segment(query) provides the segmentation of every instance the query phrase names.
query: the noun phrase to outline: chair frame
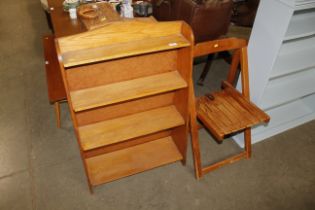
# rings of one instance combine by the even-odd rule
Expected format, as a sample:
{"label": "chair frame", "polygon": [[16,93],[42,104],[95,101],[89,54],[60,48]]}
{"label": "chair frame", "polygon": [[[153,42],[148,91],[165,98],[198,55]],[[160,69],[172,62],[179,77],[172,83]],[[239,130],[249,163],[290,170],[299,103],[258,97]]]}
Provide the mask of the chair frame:
{"label": "chair frame", "polygon": [[[227,87],[233,88],[233,94],[240,94],[240,92],[236,90],[232,84],[234,84],[237,77],[239,63],[241,67],[240,71],[242,92],[241,90],[242,97],[250,102],[249,77],[248,71],[247,54],[247,41],[242,39],[232,38],[223,39],[205,42],[195,45],[194,53],[194,57],[196,57],[224,51],[229,51],[234,50],[234,53],[228,75],[227,80],[222,82],[222,88]],[[200,148],[198,135],[198,128],[200,128],[197,123],[196,101],[194,94],[194,90],[192,89],[190,95],[190,106],[191,110],[190,119],[190,123],[192,142],[193,155],[195,171],[196,178],[199,179],[205,174],[224,165],[237,161],[243,158],[249,159],[251,156],[251,128],[245,128],[244,133],[244,138],[245,146],[244,151],[238,154],[226,159],[205,167],[202,167],[201,162]],[[211,130],[211,133],[219,140],[223,140],[215,131]],[[268,119],[266,122],[270,120]]]}

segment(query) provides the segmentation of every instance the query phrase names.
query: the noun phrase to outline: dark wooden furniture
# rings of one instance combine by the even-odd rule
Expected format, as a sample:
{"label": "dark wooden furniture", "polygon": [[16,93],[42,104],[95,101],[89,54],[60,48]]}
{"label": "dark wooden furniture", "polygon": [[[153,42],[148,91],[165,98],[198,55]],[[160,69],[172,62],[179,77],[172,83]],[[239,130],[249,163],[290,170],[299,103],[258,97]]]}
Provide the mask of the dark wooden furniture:
{"label": "dark wooden furniture", "polygon": [[57,127],[60,128],[60,102],[66,100],[66,94],[59,67],[59,64],[56,51],[54,40],[55,40],[53,35],[47,35],[43,37],[44,56],[45,62],[46,75],[48,92],[48,96],[50,103],[54,104],[56,117]]}
{"label": "dark wooden furniture", "polygon": [[73,21],[69,18],[69,14],[63,11],[62,0],[48,0],[49,24],[51,24],[54,35],[47,35],[42,38],[43,43],[45,64],[48,93],[48,96],[50,103],[54,104],[55,111],[56,117],[57,126],[59,129],[61,125],[60,114],[60,102],[66,101],[66,94],[64,85],[62,79],[58,60],[55,45],[55,38],[74,34],[86,31],[82,23],[77,20]]}
{"label": "dark wooden furniture", "polygon": [[48,11],[50,15],[51,20],[53,29],[54,30],[54,34],[56,38],[65,36],[72,35],[86,31],[87,31],[83,24],[79,19],[73,20],[70,19],[69,14],[63,10],[63,0],[48,0],[48,7],[49,5]]}
{"label": "dark wooden furniture", "polygon": [[[48,9],[54,35],[48,35],[43,37],[43,42],[45,63],[47,84],[48,88],[48,95],[50,103],[54,104],[56,116],[57,126],[59,129],[60,125],[60,102],[66,101],[66,94],[64,85],[62,79],[59,65],[55,45],[55,38],[63,37],[80,33],[87,31],[87,29],[82,21],[78,20],[71,20],[68,13],[63,10],[62,4],[63,0],[48,0]],[[118,19],[117,15],[114,10],[111,9],[111,7],[106,7],[108,12],[107,17],[110,21],[115,21]],[[108,17],[109,14],[112,17]]]}
{"label": "dark wooden furniture", "polygon": [[179,160],[185,163],[188,131],[189,111],[188,103],[192,73],[193,41],[193,36],[189,26],[182,22],[170,22],[160,23],[134,20],[126,22],[113,22],[104,27],[75,35],[57,39],[57,48],[63,80],[66,88],[67,98],[76,134],[90,189],[95,186]]}
{"label": "dark wooden furniture", "polygon": [[[233,38],[225,39],[201,43],[196,45],[194,52],[195,56],[200,56],[223,51],[234,51],[230,70],[226,81],[222,81],[222,90],[208,94],[199,98],[195,101],[195,97],[191,95],[191,128],[193,151],[195,169],[196,177],[199,178],[205,174],[217,168],[229,163],[232,163],[242,158],[250,158],[251,154],[251,127],[260,123],[269,121],[270,117],[252,103],[250,101],[249,84],[247,60],[247,52],[246,41],[244,40]],[[222,142],[224,138],[240,132],[244,132],[245,151],[239,154],[204,168],[201,165],[200,149],[199,147],[197,119],[199,119],[202,123],[218,141]],[[241,65],[241,82],[242,92],[240,93],[234,86],[237,77],[239,62]]]}

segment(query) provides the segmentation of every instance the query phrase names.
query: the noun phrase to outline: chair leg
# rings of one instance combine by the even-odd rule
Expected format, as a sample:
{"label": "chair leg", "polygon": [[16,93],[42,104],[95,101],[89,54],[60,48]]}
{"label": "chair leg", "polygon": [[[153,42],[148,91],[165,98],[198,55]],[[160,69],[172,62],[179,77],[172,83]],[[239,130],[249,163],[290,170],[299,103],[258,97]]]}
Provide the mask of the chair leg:
{"label": "chair leg", "polygon": [[245,150],[246,154],[246,158],[249,159],[251,156],[251,128],[247,128],[246,130],[245,128],[244,134]]}
{"label": "chair leg", "polygon": [[190,98],[189,103],[190,110],[189,119],[189,123],[191,138],[192,149],[194,165],[195,173],[195,175],[197,179],[201,178],[203,174],[202,175],[201,157],[200,153],[199,136],[198,131],[199,133],[199,128],[197,124],[197,123],[196,102],[194,92],[193,83],[192,79],[190,79],[190,83],[189,98]]}
{"label": "chair leg", "polygon": [[56,118],[57,129],[58,128],[62,127],[61,126],[60,113],[60,104],[58,101],[54,103],[55,112]]}
{"label": "chair leg", "polygon": [[193,156],[194,166],[195,171],[195,175],[197,179],[201,178],[203,176],[202,172],[201,159],[200,150],[198,128],[195,117],[191,115],[190,119],[191,139]]}
{"label": "chair leg", "polygon": [[198,81],[197,84],[202,86],[204,85],[204,81],[210,69],[213,59],[215,54],[209,54],[207,58],[207,61],[205,66],[202,72],[201,76],[200,76]]}
{"label": "chair leg", "polygon": [[244,158],[249,159],[251,156],[251,128],[249,128],[245,129],[244,133],[245,147],[245,151],[223,160],[202,168],[201,163],[200,147],[199,143],[198,128],[197,124],[194,120],[192,116],[190,120],[191,136],[192,142],[193,158],[194,162],[195,174],[197,179],[201,178],[204,174],[208,173],[225,165],[233,163]]}
{"label": "chair leg", "polygon": [[246,152],[242,152],[233,156],[217,162],[203,168],[202,169],[202,174],[205,174],[217,169],[228,164],[231,164],[242,159],[246,157]]}
{"label": "chair leg", "polygon": [[90,194],[94,194],[94,190],[92,185],[88,182],[88,186],[89,188]]}

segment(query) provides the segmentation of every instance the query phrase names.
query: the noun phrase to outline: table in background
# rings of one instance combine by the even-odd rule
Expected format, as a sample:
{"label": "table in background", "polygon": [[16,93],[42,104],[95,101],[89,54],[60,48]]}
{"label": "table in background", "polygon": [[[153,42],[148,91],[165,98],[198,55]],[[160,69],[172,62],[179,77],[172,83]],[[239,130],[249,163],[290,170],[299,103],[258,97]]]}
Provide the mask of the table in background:
{"label": "table in background", "polygon": [[[43,37],[43,41],[45,61],[46,73],[48,89],[48,95],[50,103],[54,104],[56,116],[57,123],[57,127],[60,128],[60,102],[66,101],[66,93],[65,88],[63,82],[58,60],[55,45],[55,38],[72,35],[88,31],[83,22],[79,18],[74,20],[70,19],[69,13],[64,11],[62,3],[63,3],[63,0],[48,0],[48,8],[53,29],[53,35],[48,35]],[[129,20],[119,18],[119,15],[113,14],[116,12],[113,8],[109,7],[107,8],[109,16],[107,22],[122,20],[123,21],[127,21]],[[153,18],[137,18],[138,20],[145,21],[157,21]]]}
{"label": "table in background", "polygon": [[63,10],[63,0],[48,0],[48,8],[53,29],[53,34],[44,36],[43,39],[44,52],[46,73],[48,90],[48,96],[50,103],[54,104],[56,116],[57,126],[59,129],[60,125],[60,102],[66,101],[66,93],[61,74],[58,60],[55,45],[55,38],[72,35],[80,33],[87,31],[87,29],[79,18],[75,20],[70,19],[69,14]]}

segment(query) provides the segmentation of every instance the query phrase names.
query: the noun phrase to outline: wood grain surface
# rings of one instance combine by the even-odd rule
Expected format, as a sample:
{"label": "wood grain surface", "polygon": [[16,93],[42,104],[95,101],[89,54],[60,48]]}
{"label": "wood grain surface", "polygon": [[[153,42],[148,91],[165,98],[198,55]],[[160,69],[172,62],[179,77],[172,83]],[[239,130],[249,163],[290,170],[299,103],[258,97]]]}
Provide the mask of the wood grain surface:
{"label": "wood grain surface", "polygon": [[173,141],[171,137],[164,138],[153,141],[132,147],[127,148],[122,150],[86,159],[88,171],[89,176],[92,184],[96,185],[104,183],[135,174],[150,169],[163,165],[177,161],[182,159],[182,155],[178,151],[176,146]]}
{"label": "wood grain surface", "polygon": [[185,81],[176,70],[171,72],[165,73],[126,81],[100,86],[70,92],[71,97],[73,102],[73,108],[75,112],[81,111],[93,108],[130,100],[139,98],[160,93],[167,92],[178,89],[183,88],[188,86]]}
{"label": "wood grain surface", "polygon": [[127,140],[133,138],[143,136],[152,133],[176,127],[184,124],[185,122],[181,115],[177,111],[175,106],[172,105],[147,111],[134,114],[97,123],[79,127],[78,130],[83,150],[88,150],[103,146],[112,144]]}

